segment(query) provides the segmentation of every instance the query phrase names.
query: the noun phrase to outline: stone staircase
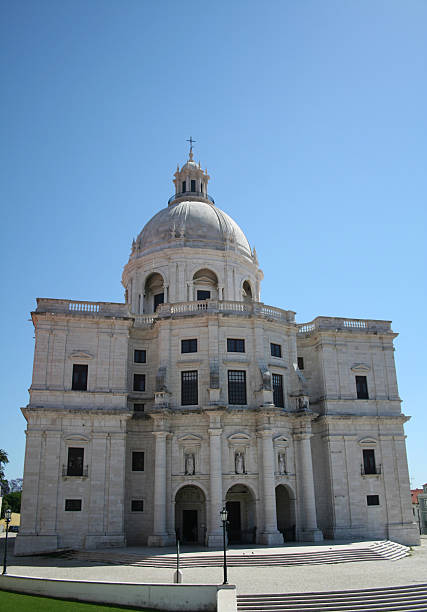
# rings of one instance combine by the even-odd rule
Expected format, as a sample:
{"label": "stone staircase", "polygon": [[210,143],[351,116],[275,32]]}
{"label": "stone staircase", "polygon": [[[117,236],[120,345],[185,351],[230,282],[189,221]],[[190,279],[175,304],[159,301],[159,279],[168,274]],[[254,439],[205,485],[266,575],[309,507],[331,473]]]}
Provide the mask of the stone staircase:
{"label": "stone staircase", "polygon": [[[287,566],[330,564],[367,561],[397,560],[409,555],[409,547],[388,541],[375,542],[363,547],[320,547],[316,549],[306,551],[302,548],[287,552],[267,553],[258,554],[254,551],[239,553],[233,550],[228,552],[226,564],[230,567]],[[176,567],[176,555],[171,553],[142,556],[135,553],[122,553],[111,551],[72,551],[63,555],[69,558],[95,562],[146,567],[166,568],[170,569]],[[201,554],[183,553],[180,557],[180,568],[203,567],[220,567],[223,563],[223,555],[213,554]]]}
{"label": "stone staircase", "polygon": [[374,612],[378,611],[395,612],[427,611],[427,584],[362,590],[327,592],[279,594],[237,595],[237,612],[346,612]]}

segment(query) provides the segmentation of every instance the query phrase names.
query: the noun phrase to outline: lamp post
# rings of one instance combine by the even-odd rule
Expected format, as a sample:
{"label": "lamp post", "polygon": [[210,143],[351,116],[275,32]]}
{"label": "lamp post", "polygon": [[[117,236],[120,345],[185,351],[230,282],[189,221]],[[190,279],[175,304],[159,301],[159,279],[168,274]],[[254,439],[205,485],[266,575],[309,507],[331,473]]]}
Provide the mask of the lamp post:
{"label": "lamp post", "polygon": [[227,573],[226,547],[226,529],[228,514],[226,507],[224,506],[220,513],[221,518],[223,527],[223,546],[224,556],[223,567],[224,575],[223,584],[228,584]]}
{"label": "lamp post", "polygon": [[11,511],[9,507],[5,512],[6,529],[5,544],[4,554],[3,565],[3,571],[2,573],[3,575],[7,573],[7,554],[8,538],[9,524],[11,520]]}

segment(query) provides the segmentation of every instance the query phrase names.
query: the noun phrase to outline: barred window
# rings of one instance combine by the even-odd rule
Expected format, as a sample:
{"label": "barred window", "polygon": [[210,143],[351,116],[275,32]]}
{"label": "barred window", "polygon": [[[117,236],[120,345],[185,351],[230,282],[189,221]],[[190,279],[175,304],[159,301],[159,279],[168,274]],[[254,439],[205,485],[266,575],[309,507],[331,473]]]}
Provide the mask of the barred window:
{"label": "barred window", "polygon": [[273,343],[270,344],[271,352],[271,356],[278,357],[282,357],[282,349],[281,345]]}
{"label": "barred window", "polygon": [[181,340],[181,353],[190,353],[197,352],[197,339],[185,339]]}
{"label": "barred window", "polygon": [[228,400],[229,404],[240,405],[247,404],[246,383],[246,372],[238,370],[228,370]]}
{"label": "barred window", "polygon": [[82,500],[80,499],[65,499],[65,511],[81,511],[82,504]]}
{"label": "barred window", "polygon": [[68,449],[67,472],[67,476],[83,476],[84,448],[76,447],[69,447]]}
{"label": "barred window", "polygon": [[144,452],[142,451],[136,451],[132,452],[132,471],[144,471]]}
{"label": "barred window", "polygon": [[278,407],[284,407],[283,381],[283,376],[278,374],[272,374],[273,392],[273,403]]}
{"label": "barred window", "polygon": [[356,379],[356,383],[357,399],[369,399],[368,389],[367,382],[367,377],[365,376],[356,376],[355,379]]}
{"label": "barred window", "polygon": [[88,364],[73,364],[72,381],[72,390],[78,390],[85,391],[87,390],[88,368]]}
{"label": "barred window", "polygon": [[227,351],[230,352],[245,352],[245,340],[243,339],[227,338]]}
{"label": "barred window", "polygon": [[134,374],[133,390],[136,391],[141,392],[145,391],[145,374]]}
{"label": "barred window", "polygon": [[198,374],[197,370],[195,371],[185,371],[181,372],[181,405],[198,405]]}
{"label": "barred window", "polygon": [[146,363],[146,350],[136,349],[134,351],[134,362],[137,363]]}

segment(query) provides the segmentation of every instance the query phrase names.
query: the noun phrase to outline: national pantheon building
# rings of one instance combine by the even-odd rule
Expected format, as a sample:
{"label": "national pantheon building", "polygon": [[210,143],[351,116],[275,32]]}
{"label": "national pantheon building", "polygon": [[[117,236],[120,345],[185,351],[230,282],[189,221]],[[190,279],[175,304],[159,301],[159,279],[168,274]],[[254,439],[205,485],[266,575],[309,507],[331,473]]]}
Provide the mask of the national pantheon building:
{"label": "national pantheon building", "polygon": [[229,543],[275,545],[294,540],[312,542],[327,539],[389,539],[409,545],[420,541],[412,516],[404,430],[393,355],[395,334],[389,321],[319,316],[309,323],[296,323],[294,312],[261,302],[262,274],[255,251],[236,222],[217,206],[208,192],[209,175],[194,161],[191,148],[188,161],[174,174],[175,192],[168,204],[149,221],[132,244],[130,258],[123,271],[125,303],[94,302],[39,298],[32,316],[35,330],[35,357],[29,404],[22,410],[27,422],[25,468],[20,532],[16,540],[16,554],[67,548],[88,548],[130,545],[166,546],[174,543],[177,534],[182,542],[215,547],[222,545],[221,508],[227,506]]}

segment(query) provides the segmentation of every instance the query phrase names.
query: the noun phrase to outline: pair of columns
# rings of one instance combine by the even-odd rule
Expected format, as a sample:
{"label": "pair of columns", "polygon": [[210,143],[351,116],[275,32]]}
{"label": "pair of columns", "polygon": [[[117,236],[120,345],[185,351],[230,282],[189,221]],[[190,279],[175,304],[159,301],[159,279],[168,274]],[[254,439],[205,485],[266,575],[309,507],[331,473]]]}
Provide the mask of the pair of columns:
{"label": "pair of columns", "polygon": [[[297,471],[297,481],[299,502],[297,507],[299,531],[299,539],[307,541],[322,541],[322,535],[317,525],[310,439],[311,433],[294,434]],[[259,533],[259,542],[268,546],[283,544],[283,537],[277,529],[274,447],[271,430],[265,429],[257,432],[261,447],[262,465],[262,498],[264,518],[264,528]],[[167,531],[167,458],[166,446],[168,431],[155,431],[154,435],[156,439],[155,448],[154,503],[154,526],[153,533],[148,540],[148,546],[164,546],[173,543],[174,536]],[[222,532],[220,513],[224,503],[222,481],[223,477],[222,464],[222,429],[218,427],[208,429],[210,444],[210,489],[208,519],[207,544],[211,547],[221,546],[222,541]]]}

